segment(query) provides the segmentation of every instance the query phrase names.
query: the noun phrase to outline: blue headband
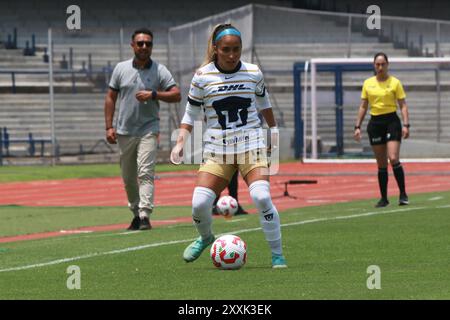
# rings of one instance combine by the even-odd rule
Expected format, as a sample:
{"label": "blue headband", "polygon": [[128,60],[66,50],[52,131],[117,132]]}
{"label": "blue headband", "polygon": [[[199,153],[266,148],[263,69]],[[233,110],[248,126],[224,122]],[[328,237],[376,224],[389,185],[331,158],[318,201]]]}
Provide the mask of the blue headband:
{"label": "blue headband", "polygon": [[234,35],[240,37],[241,37],[241,34],[237,29],[233,28],[229,28],[222,30],[215,38],[214,43],[215,43],[220,40],[223,36],[230,35]]}

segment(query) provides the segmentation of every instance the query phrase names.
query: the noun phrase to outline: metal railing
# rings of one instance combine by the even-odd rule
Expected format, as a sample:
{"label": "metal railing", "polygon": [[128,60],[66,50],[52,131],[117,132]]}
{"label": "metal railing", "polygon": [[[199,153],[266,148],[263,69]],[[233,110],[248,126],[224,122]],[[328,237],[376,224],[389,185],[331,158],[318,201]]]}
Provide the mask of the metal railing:
{"label": "metal railing", "polygon": [[[434,54],[429,53],[429,56],[441,57],[442,53],[440,45],[441,41],[445,41],[450,42],[450,21],[434,19],[416,18],[380,15],[381,25],[380,29],[370,30],[367,26],[367,20],[370,14],[342,13],[303,9],[299,9],[255,4],[253,7],[259,10],[270,10],[279,14],[281,19],[286,19],[286,28],[291,27],[289,19],[294,20],[294,24],[299,22],[292,18],[296,15],[303,16],[319,17],[325,21],[334,21],[337,26],[341,26],[346,28],[347,57],[352,57],[352,44],[355,43],[354,38],[354,34],[359,32],[364,36],[377,37],[380,42],[392,42],[394,46],[408,49],[409,55],[418,55],[419,51],[423,53],[424,42],[434,42]],[[311,30],[301,28],[301,33],[317,32],[317,29]],[[282,33],[279,28],[274,31],[278,34],[280,39],[283,39]],[[320,37],[315,40],[320,43]],[[264,36],[268,37],[269,36],[266,32]],[[269,21],[274,24],[277,21]]]}
{"label": "metal railing", "polygon": [[[77,80],[76,76],[79,75],[84,77],[84,79],[91,81],[97,76],[106,81],[101,81],[101,87],[105,92],[108,87],[108,80],[113,70],[109,67],[105,67],[100,70],[91,70],[87,69],[83,70],[54,70],[53,73],[59,75],[66,75],[70,76],[71,88],[72,93],[77,93]],[[9,74],[11,78],[11,93],[17,93],[17,84],[16,75],[48,75],[50,70],[38,70],[16,69],[0,69],[0,74]]]}

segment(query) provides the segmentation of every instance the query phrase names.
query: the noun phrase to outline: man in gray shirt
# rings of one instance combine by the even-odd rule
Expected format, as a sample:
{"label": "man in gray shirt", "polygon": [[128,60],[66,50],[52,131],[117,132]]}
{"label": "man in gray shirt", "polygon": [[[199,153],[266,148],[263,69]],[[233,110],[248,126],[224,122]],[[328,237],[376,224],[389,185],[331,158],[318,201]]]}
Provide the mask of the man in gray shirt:
{"label": "man in gray shirt", "polygon": [[[170,103],[181,101],[180,91],[171,74],[165,66],[150,59],[153,46],[153,35],[150,30],[143,28],[135,31],[132,36],[131,46],[134,51],[135,57],[117,64],[113,71],[109,85],[109,89],[105,99],[105,112],[106,138],[108,142],[114,144],[118,142],[120,153],[120,160],[121,174],[124,182],[128,200],[128,205],[134,216],[128,230],[151,230],[150,215],[153,209],[154,183],[154,175],[157,147],[157,140],[159,133],[159,100]],[[116,101],[119,100],[118,116],[113,126]]]}

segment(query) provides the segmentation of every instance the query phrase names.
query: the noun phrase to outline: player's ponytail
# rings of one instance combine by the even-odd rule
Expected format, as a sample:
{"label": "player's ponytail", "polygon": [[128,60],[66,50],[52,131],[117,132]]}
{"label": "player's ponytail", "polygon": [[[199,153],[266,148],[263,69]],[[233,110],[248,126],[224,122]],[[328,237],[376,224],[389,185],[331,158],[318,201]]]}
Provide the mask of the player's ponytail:
{"label": "player's ponytail", "polygon": [[213,30],[209,37],[208,42],[206,54],[203,62],[201,66],[202,67],[210,63],[211,62],[215,61],[216,58],[214,50],[214,45],[213,41],[214,37],[222,26],[224,26],[221,24],[217,24],[219,25],[214,26]]}

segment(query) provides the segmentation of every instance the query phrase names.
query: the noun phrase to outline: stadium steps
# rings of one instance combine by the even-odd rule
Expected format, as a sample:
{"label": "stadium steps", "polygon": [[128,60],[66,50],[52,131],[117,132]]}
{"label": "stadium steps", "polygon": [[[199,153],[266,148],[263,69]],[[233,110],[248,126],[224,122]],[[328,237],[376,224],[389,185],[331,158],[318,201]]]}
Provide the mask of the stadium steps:
{"label": "stadium steps", "polygon": [[[88,44],[54,44],[54,58],[61,62],[64,53],[67,61],[69,60],[70,47],[73,51],[73,68],[76,70],[81,69],[84,61],[86,68],[88,65],[88,57],[91,53],[91,62],[94,69],[102,68],[108,66],[109,62],[113,68],[120,60],[120,44],[103,44],[99,47]],[[156,44],[152,51],[152,59],[160,63],[167,65],[167,44]],[[126,60],[133,57],[132,49],[129,45],[128,36],[124,41],[125,43],[122,49],[123,55],[123,59]]]}
{"label": "stadium steps", "polygon": [[[75,154],[79,152],[81,144],[84,152],[88,152],[97,144],[96,152],[105,152],[110,150],[99,142],[105,138],[103,105],[104,107],[104,94],[55,94],[54,106],[55,126],[55,134],[60,147],[60,154]],[[51,135],[49,105],[49,96],[45,94],[35,94],[31,100],[29,94],[3,94],[0,103],[0,127],[7,127],[11,139],[27,139],[29,131],[35,139],[50,139]],[[160,145],[162,150],[169,150],[169,120],[167,104],[161,103],[160,113],[161,129]],[[46,146],[46,153],[51,152],[51,145]]]}
{"label": "stadium steps", "polygon": [[[407,101],[409,107],[410,119],[412,126],[411,134],[413,139],[419,140],[436,141],[437,133],[436,131],[437,123],[436,98],[435,93],[415,92],[407,92],[408,96]],[[334,101],[328,103],[318,105],[318,135],[322,142],[324,150],[333,146],[336,144],[335,114]],[[353,128],[359,104],[359,93],[352,105],[345,101],[344,112],[344,142],[345,148],[356,149],[362,149],[364,145],[368,146],[367,136],[365,129],[369,116],[367,114],[364,122],[363,144],[359,144],[353,140]],[[448,92],[442,95],[441,100],[442,107],[440,119],[441,119],[441,142],[450,142],[450,106],[447,101],[450,101],[450,95]],[[294,121],[295,117],[293,105],[293,96],[289,93],[277,94],[277,101],[284,114],[285,124],[287,128],[295,128]],[[308,119],[305,120],[308,124],[308,132],[310,132],[310,110],[308,110]]]}
{"label": "stadium steps", "polygon": [[[156,35],[158,43],[167,43],[167,28],[199,19],[248,4],[246,0],[229,0],[225,2],[212,2],[208,0],[167,2],[162,0],[151,0],[151,10],[141,10],[150,6],[147,0],[129,0],[125,2],[101,0],[94,1],[80,0],[76,3],[82,8],[82,34],[67,31],[65,24],[65,13],[68,3],[62,2],[56,3],[50,0],[41,0],[33,1],[26,5],[22,1],[10,2],[7,7],[0,10],[0,31],[5,28],[9,33],[12,25],[18,27],[18,39],[21,46],[34,32],[38,42],[46,42],[47,30],[50,25],[53,29],[55,43],[62,42],[69,44],[87,42],[96,45],[100,40],[107,44],[113,39],[117,39],[120,27],[125,27],[126,43],[134,29],[139,26],[150,26]],[[256,3],[272,5],[292,7],[292,1],[266,0],[257,0]]]}
{"label": "stadium steps", "polygon": [[[261,62],[273,101],[276,100],[282,111],[288,128],[293,128],[293,91],[292,70],[293,62],[314,57],[345,57],[347,53],[347,28],[327,19],[321,19],[316,16],[302,19],[290,19],[286,14],[280,25],[267,24],[268,19],[261,19],[262,26],[256,25],[261,31],[266,28],[286,30],[283,35],[276,38],[263,37],[255,39],[257,52]],[[99,0],[89,4],[96,8],[84,21],[88,37],[76,37],[58,29],[54,30],[55,50],[55,64],[57,69],[64,52],[68,61],[69,46],[74,47],[74,68],[81,68],[82,61],[87,61],[88,52],[95,51],[92,57],[93,68],[100,68],[110,61],[113,67],[118,60],[118,32],[114,31],[117,26],[125,22],[129,24],[120,7],[112,7],[107,0]],[[152,25],[157,26],[155,33],[157,39],[153,55],[154,59],[164,64],[166,54],[163,45],[167,41],[165,31],[167,27],[183,21],[195,20],[190,15],[198,17],[208,15],[214,10],[223,11],[242,2],[232,0],[211,9],[207,0],[176,6],[170,11],[177,11],[170,17],[157,8],[172,5],[161,0],[155,0],[154,8],[149,16],[137,11],[133,13],[133,23],[142,21],[151,16]],[[45,19],[51,20],[58,8],[52,4],[42,1],[32,0],[32,10],[17,9],[15,2],[8,5],[10,20],[0,19],[0,24],[21,20],[28,33],[38,31],[37,42],[45,46],[47,27]],[[407,50],[396,49],[389,43],[377,43],[373,37],[366,37],[355,31],[351,38],[357,43],[352,43],[352,57],[372,57],[375,51],[385,51],[390,57],[399,56],[407,57]],[[434,103],[431,98],[413,97],[410,93],[410,88],[406,86],[411,115],[416,111],[412,109],[417,105],[419,111],[413,115],[420,123],[414,123],[414,134],[421,132],[422,122],[426,124],[434,114],[420,111],[427,108]],[[334,127],[334,108],[321,108],[323,102],[319,101],[320,114],[323,119],[323,142],[333,141]],[[319,89],[330,91],[333,97],[334,76],[318,75]],[[362,82],[359,75],[344,76],[344,85],[347,89],[360,89]],[[433,77],[421,75],[421,80],[417,81],[418,76],[412,75],[412,81],[416,83],[418,88],[426,86],[426,90],[433,89]],[[131,52],[128,43],[128,35],[132,29],[126,27],[125,32],[124,57]],[[354,109],[350,109],[350,115],[345,114],[345,128],[353,126]],[[93,104],[91,96],[79,100],[78,108],[85,104]],[[305,27],[318,29],[318,33],[301,32]],[[287,40],[304,42],[295,46],[281,42]],[[77,120],[76,114],[71,113],[61,106],[61,110],[66,110],[67,116]],[[24,41],[23,29],[19,28],[19,41]],[[448,116],[443,114],[441,118],[448,128]],[[186,10],[194,5],[205,8],[197,10]],[[102,111],[91,118],[100,117],[103,124]],[[441,46],[443,53],[448,51],[444,42]],[[350,103],[357,108],[359,98]],[[47,102],[43,102],[48,116],[48,96]],[[278,1],[268,1],[269,4],[281,5]],[[443,91],[447,81],[443,78]],[[19,18],[28,13],[27,19]],[[289,95],[290,99],[283,99],[284,95]],[[169,121],[161,115],[162,121]],[[125,5],[129,8],[131,3],[127,2]],[[77,108],[76,104],[67,108]],[[40,28],[42,38],[38,37]],[[83,111],[89,115],[90,110]],[[428,132],[426,127],[422,132]],[[278,110],[274,110],[277,117]],[[42,14],[46,18],[41,19]]]}
{"label": "stadium steps", "polygon": [[[256,47],[256,52],[265,76],[266,83],[272,99],[272,104],[276,103],[283,114],[286,127],[290,129],[294,128],[293,80],[292,71],[294,62],[309,59],[313,57],[345,57],[347,53],[347,44],[336,44],[321,43],[309,44],[303,43],[294,45],[290,44],[264,44],[258,43]],[[413,124],[412,139],[421,139],[429,141],[436,141],[436,110],[436,92],[435,76],[433,71],[419,71],[406,73],[398,71],[392,72],[402,80],[407,94],[407,101],[409,106],[411,122]],[[334,99],[334,74],[317,73],[318,101],[318,118],[320,122],[318,129],[318,133],[323,151],[330,150],[336,143]],[[352,107],[344,107],[344,145],[346,150],[363,151],[370,147],[365,133],[361,144],[353,141],[353,128],[357,110],[360,100],[360,92],[363,82],[369,75],[365,72],[344,73],[343,82],[345,93],[345,104]],[[391,57],[403,57],[408,56],[406,50],[394,49],[391,43],[364,43],[352,44],[352,56],[372,57],[375,52],[384,51]],[[441,123],[441,141],[449,141],[450,107],[446,101],[450,101],[449,91],[450,85],[450,72],[444,71],[441,75],[442,104]],[[275,107],[275,116],[278,117],[280,111]]]}
{"label": "stadium steps", "polygon": [[[434,42],[430,43],[425,43],[424,45],[423,52],[424,57],[427,52],[429,55],[436,56],[436,46]],[[450,57],[450,42],[443,42],[441,43],[440,44],[440,50],[441,56],[448,57]]]}
{"label": "stadium steps", "polygon": [[[56,93],[72,93],[72,74],[59,74],[56,72],[67,70],[60,67],[65,53],[65,59],[68,63],[70,46],[73,48],[73,69],[78,71],[88,67],[88,57],[89,53],[94,52],[91,56],[91,65],[94,72],[102,72],[103,68],[109,65],[112,69],[119,61],[119,50],[118,45],[102,45],[100,50],[88,44],[75,44],[71,45],[54,45],[54,89]],[[28,70],[35,70],[48,71],[48,64],[43,62],[42,52],[38,52],[36,57],[24,57],[20,50],[12,50],[0,49],[0,69]],[[49,81],[47,74],[24,74],[19,73],[15,75],[16,92],[21,93],[31,92],[36,93],[44,93],[48,92]],[[96,80],[97,75],[95,75],[93,80],[88,79],[85,74],[76,74],[74,78],[76,82],[76,92],[97,92],[108,85],[106,83],[102,85],[100,80]],[[12,82],[10,73],[0,74],[0,93],[8,93],[12,92]],[[152,55],[152,59],[161,63],[167,65],[167,50],[166,45],[161,45],[161,48],[154,48]],[[128,45],[123,49],[124,59],[130,59],[132,56],[132,50]]]}

